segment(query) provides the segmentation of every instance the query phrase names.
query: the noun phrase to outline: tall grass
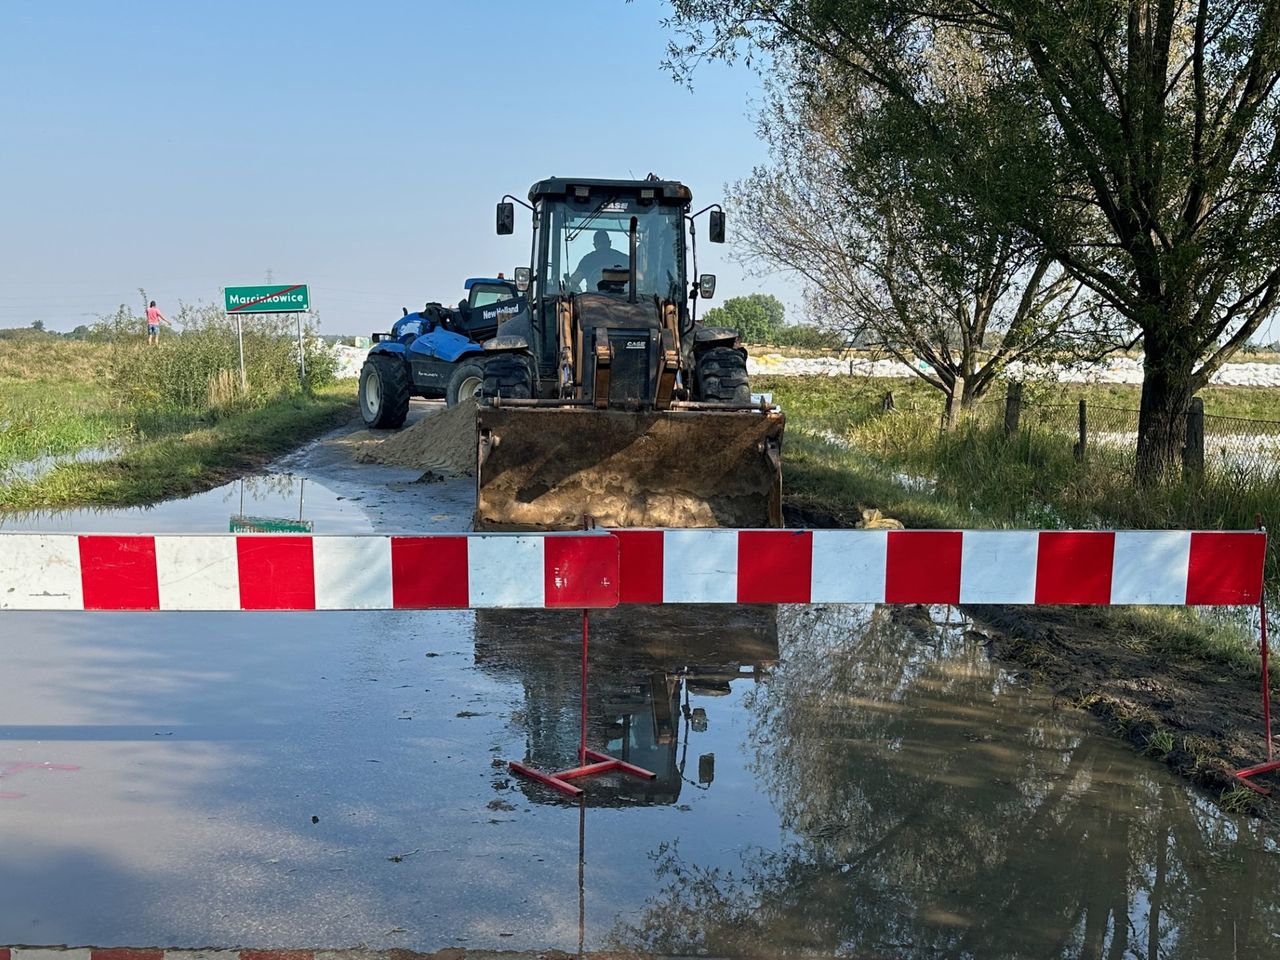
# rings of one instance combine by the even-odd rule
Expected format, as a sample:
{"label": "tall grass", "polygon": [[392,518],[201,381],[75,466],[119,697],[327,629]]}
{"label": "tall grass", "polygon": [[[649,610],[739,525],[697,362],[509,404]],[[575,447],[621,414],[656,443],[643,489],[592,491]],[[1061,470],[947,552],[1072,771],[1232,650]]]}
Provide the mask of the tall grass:
{"label": "tall grass", "polygon": [[105,389],[93,380],[103,372],[99,357],[82,344],[64,341],[55,336],[32,331],[30,336],[0,339],[0,479],[12,473],[14,468],[42,457],[66,454],[91,446],[118,442],[132,433],[132,415],[111,403]]}
{"label": "tall grass", "polygon": [[99,321],[90,340],[70,341],[53,334],[24,329],[0,340],[0,486],[23,476],[22,464],[104,444],[117,445],[186,432],[222,418],[258,410],[282,400],[307,397],[334,377],[335,361],[310,328],[304,330],[307,374],[304,382],[298,377],[296,329],[291,319],[267,315],[244,318],[245,386],[241,384],[235,326],[215,306],[182,306],[174,317],[177,330],[163,329],[158,347],[147,346],[145,321],[124,306]]}
{"label": "tall grass", "polygon": [[16,465],[43,457],[67,454],[87,447],[118,442],[132,433],[132,420],[127,411],[118,410],[105,403],[101,392],[83,384],[50,382],[22,383],[0,381],[0,478]]}
{"label": "tall grass", "polygon": [[332,380],[336,361],[316,337],[312,324],[303,327],[307,378],[300,380],[298,370],[298,344],[293,319],[274,315],[247,315],[242,317],[245,378],[242,384],[239,369],[239,345],[235,322],[214,305],[183,305],[173,318],[178,331],[162,330],[158,346],[146,344],[144,322],[124,307],[102,321],[95,331],[107,341],[106,379],[114,400],[147,414],[208,414],[216,416],[260,408],[282,396],[311,390]]}
{"label": "tall grass", "polygon": [[354,390],[339,381],[308,393],[296,392],[259,408],[178,429],[134,443],[110,461],[96,463],[62,462],[37,478],[0,482],[0,509],[59,508],[89,504],[106,505],[142,504],[204,490],[258,468],[273,458],[349,419],[355,406]]}

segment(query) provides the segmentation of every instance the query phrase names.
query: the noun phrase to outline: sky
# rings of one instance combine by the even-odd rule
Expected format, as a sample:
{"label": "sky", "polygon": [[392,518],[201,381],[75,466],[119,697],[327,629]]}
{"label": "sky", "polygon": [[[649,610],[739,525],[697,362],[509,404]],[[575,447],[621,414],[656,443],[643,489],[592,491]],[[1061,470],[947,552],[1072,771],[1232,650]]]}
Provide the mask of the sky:
{"label": "sky", "polygon": [[[723,199],[724,188],[766,159],[752,120],[760,83],[746,68],[711,64],[700,70],[691,93],[660,68],[668,37],[662,0],[540,0],[188,3],[9,0],[0,42],[0,325],[69,330],[125,303],[140,308],[139,287],[171,313],[180,302],[220,302],[223,285],[307,282],[323,333],[346,334],[386,330],[404,305],[461,299],[465,277],[507,272],[528,260],[528,222],[519,218],[515,237],[494,235],[494,204],[507,192],[523,198],[534,181],[550,176],[643,177],[651,171],[691,186],[697,207]],[[699,268],[718,275],[717,300],[761,290],[794,300],[785,279],[749,277],[731,258],[733,222],[725,246],[699,245]]]}

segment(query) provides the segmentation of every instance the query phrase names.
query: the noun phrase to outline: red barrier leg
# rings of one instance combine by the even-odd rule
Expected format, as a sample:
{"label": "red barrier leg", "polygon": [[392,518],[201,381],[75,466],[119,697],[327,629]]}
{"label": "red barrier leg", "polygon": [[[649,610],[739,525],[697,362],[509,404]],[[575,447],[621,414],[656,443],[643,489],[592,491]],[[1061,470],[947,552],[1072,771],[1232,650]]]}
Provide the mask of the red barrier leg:
{"label": "red barrier leg", "polygon": [[587,688],[588,666],[587,660],[589,623],[588,612],[584,607],[582,611],[581,677],[581,691],[580,704],[581,708],[580,725],[580,741],[578,762],[580,766],[585,765],[587,759],[586,732],[588,719],[587,706]]}
{"label": "red barrier leg", "polygon": [[[1272,771],[1280,770],[1280,762],[1274,761],[1269,682],[1269,647],[1265,595],[1260,600],[1259,610],[1260,614],[1261,672],[1261,687],[1267,762],[1251,767],[1236,771],[1234,775],[1242,785],[1264,796],[1271,792],[1268,788],[1252,783],[1249,778]],[[1259,519],[1259,530],[1263,528]]]}
{"label": "red barrier leg", "polygon": [[580,738],[578,756],[578,766],[554,773],[546,773],[513,761],[509,761],[509,769],[514,773],[533,780],[572,797],[578,797],[583,794],[583,790],[569,781],[614,771],[649,780],[657,778],[655,773],[600,752],[590,750],[586,747],[588,714],[587,703],[589,617],[587,609],[582,610]]}

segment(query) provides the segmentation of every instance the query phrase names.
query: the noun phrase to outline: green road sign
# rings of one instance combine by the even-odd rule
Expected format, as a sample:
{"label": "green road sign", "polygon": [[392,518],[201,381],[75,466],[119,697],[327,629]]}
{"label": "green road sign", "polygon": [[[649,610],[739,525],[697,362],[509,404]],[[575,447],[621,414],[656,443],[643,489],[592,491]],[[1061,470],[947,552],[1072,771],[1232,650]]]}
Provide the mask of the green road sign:
{"label": "green road sign", "polygon": [[230,518],[229,532],[236,533],[309,533],[313,531],[313,522],[308,520],[296,520],[285,518],[270,518],[235,515]]}
{"label": "green road sign", "polygon": [[231,287],[225,287],[225,309],[227,313],[289,313],[310,311],[309,290],[307,284],[295,284],[291,285],[266,285]]}

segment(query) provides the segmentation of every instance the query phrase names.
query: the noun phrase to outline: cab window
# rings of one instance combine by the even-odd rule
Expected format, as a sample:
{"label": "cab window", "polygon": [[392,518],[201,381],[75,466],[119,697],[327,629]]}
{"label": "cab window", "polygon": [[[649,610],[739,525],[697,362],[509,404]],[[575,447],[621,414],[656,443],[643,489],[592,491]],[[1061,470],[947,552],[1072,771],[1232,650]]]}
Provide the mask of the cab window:
{"label": "cab window", "polygon": [[470,291],[470,303],[473,308],[487,306],[500,301],[513,298],[510,290],[504,286],[476,284]]}

